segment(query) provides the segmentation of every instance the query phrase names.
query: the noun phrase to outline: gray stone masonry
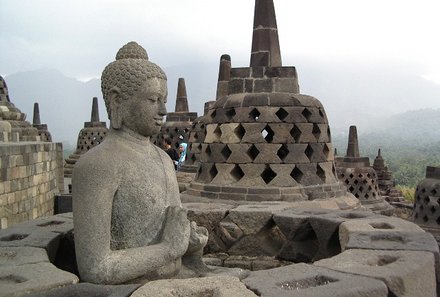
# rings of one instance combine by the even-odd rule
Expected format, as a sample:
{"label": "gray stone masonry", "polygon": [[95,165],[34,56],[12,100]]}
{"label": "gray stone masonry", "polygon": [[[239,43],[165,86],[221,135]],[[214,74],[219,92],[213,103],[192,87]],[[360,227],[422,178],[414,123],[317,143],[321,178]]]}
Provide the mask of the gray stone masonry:
{"label": "gray stone masonry", "polygon": [[0,229],[4,229],[17,223],[53,214],[54,200],[55,194],[59,193],[59,189],[63,189],[62,162],[62,143],[30,143],[20,142],[16,143],[11,142],[0,144]]}

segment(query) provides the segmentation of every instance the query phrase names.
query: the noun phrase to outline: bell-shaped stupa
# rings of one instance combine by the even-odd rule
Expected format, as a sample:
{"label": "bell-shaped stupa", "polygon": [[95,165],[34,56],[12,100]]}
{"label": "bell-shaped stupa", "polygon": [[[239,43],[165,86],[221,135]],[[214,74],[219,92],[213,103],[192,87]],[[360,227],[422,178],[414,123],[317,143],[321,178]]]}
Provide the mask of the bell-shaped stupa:
{"label": "bell-shaped stupa", "polygon": [[349,131],[348,143],[346,156],[335,158],[336,167],[339,180],[345,184],[350,192],[357,198],[359,199],[363,206],[375,212],[389,215],[393,213],[393,209],[383,198],[380,193],[377,174],[375,170],[371,167],[369,158],[360,156],[357,130],[356,126],[350,126]]}
{"label": "bell-shaped stupa", "polygon": [[388,166],[386,166],[385,161],[381,153],[381,149],[378,149],[378,153],[373,162],[373,169],[376,171],[378,184],[381,196],[388,202],[403,202],[404,200],[402,192],[395,187],[395,182],[393,172],[389,170]]}
{"label": "bell-shaped stupa", "polygon": [[0,120],[8,122],[11,126],[11,133],[8,133],[8,139],[4,139],[4,141],[39,141],[39,137],[37,129],[33,127],[30,123],[26,121],[26,114],[20,111],[11,101],[9,95],[7,86],[5,81],[1,75],[0,77]]}
{"label": "bell-shaped stupa", "polygon": [[172,143],[172,147],[176,149],[178,148],[180,143],[188,143],[189,135],[192,123],[197,117],[197,112],[189,112],[189,108],[185,82],[184,78],[179,78],[178,83],[176,99],[175,112],[169,112],[166,117],[166,120],[161,130],[160,134],[156,136],[155,143],[156,145],[161,146],[166,138],[170,139]]}
{"label": "bell-shaped stupa", "polygon": [[282,67],[277,27],[273,2],[268,0],[255,0],[254,27],[250,67],[240,68],[230,68],[230,59],[225,60],[225,72],[220,71],[222,84],[216,90],[219,97],[201,120],[206,135],[201,143],[196,145],[201,149],[198,156],[199,165],[196,177],[187,190],[185,194],[215,199],[250,200],[256,201],[269,200],[299,201],[345,197],[359,203],[352,195],[348,194],[345,187],[336,177],[329,125],[323,106],[318,99],[299,93],[298,77],[295,67]]}
{"label": "bell-shaped stupa", "polygon": [[107,134],[108,130],[106,126],[106,122],[101,122],[99,118],[98,101],[94,96],[92,106],[91,118],[90,122],[84,122],[84,128],[80,130],[78,137],[76,149],[65,161],[64,172],[64,176],[70,178],[72,175],[72,171],[75,164],[80,157],[89,150],[98,145],[103,141]]}

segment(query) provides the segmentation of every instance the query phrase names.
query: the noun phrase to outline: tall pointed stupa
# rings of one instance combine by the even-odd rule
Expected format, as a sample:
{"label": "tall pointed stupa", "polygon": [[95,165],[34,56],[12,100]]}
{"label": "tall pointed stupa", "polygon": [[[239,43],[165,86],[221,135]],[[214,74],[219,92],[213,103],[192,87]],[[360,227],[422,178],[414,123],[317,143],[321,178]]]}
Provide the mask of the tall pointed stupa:
{"label": "tall pointed stupa", "polygon": [[272,0],[256,0],[255,4],[253,36],[250,67],[236,68],[229,68],[229,75],[223,74],[221,95],[201,120],[206,136],[200,145],[199,164],[196,178],[187,189],[186,195],[217,199],[259,201],[269,200],[302,201],[320,199],[345,199],[347,208],[359,207],[359,201],[346,191],[345,186],[336,179],[329,125],[324,109],[318,99],[299,93],[298,77],[295,67],[282,67],[274,5]]}
{"label": "tall pointed stupa", "polygon": [[1,75],[0,77],[0,119],[7,122],[11,125],[11,132],[8,137],[13,141],[39,141],[38,131],[30,123],[26,121],[26,114],[21,112],[11,101],[9,95],[7,86],[5,81]]}
{"label": "tall pointed stupa", "polygon": [[40,116],[39,105],[38,103],[34,103],[33,116],[33,127],[35,127],[38,131],[38,135],[40,136],[40,140],[44,142],[52,142],[52,137],[48,129],[46,124],[41,124]]}
{"label": "tall pointed stupa", "polygon": [[337,157],[335,160],[336,168],[339,180],[345,184],[350,192],[357,198],[359,199],[363,206],[375,212],[383,214],[390,215],[393,213],[393,209],[383,198],[380,193],[376,171],[371,167],[369,158],[360,156],[357,130],[356,126],[350,126],[349,131],[348,143],[346,157]]}
{"label": "tall pointed stupa", "polygon": [[99,118],[98,101],[97,97],[94,97],[92,103],[91,119],[90,122],[84,122],[84,128],[80,130],[78,137],[76,150],[65,160],[64,172],[64,176],[70,178],[72,175],[72,171],[75,164],[80,157],[89,150],[98,145],[104,140],[108,132],[105,122],[101,122]]}
{"label": "tall pointed stupa", "polygon": [[161,146],[163,145],[163,141],[167,138],[171,140],[173,147],[177,149],[181,142],[188,143],[189,135],[192,123],[197,117],[197,112],[190,112],[189,109],[188,100],[185,81],[184,78],[179,78],[178,83],[176,99],[175,110],[174,112],[169,112],[166,117],[166,121],[161,129],[161,131],[154,141],[156,145]]}

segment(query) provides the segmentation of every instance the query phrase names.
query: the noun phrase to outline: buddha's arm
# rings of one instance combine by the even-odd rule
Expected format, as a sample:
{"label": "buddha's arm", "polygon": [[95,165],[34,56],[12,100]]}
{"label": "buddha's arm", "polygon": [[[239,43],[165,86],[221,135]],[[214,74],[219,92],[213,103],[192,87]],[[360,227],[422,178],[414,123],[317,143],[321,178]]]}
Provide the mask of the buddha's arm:
{"label": "buddha's arm", "polygon": [[[73,202],[76,255],[81,278],[86,281],[95,283],[112,284],[122,283],[135,278],[152,273],[183,255],[186,249],[184,241],[188,242],[189,232],[189,221],[186,227],[183,219],[187,220],[186,214],[174,209],[168,217],[164,230],[164,236],[161,243],[154,245],[115,251],[110,250],[111,230],[111,218],[113,198],[117,190],[119,181],[115,166],[106,166],[102,164],[78,162],[74,170],[73,183]],[[180,219],[181,223],[176,225]]]}

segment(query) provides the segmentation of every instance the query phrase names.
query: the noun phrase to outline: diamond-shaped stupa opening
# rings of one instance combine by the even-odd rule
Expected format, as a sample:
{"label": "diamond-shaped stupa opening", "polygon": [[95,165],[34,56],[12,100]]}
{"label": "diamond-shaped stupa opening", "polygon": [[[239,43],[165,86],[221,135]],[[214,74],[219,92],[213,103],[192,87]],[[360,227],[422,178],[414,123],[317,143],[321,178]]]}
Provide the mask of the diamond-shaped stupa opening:
{"label": "diamond-shaped stupa opening", "polygon": [[277,152],[278,157],[283,161],[284,161],[284,160],[289,153],[289,152],[288,148],[286,144],[282,144],[282,145]]}
{"label": "diamond-shaped stupa opening", "polygon": [[228,145],[225,145],[223,149],[221,151],[222,156],[225,158],[226,161],[232,153],[233,152],[229,149]]}
{"label": "diamond-shaped stupa opening", "polygon": [[306,156],[307,156],[309,160],[312,158],[314,152],[311,146],[309,145],[307,145],[307,147],[304,152]]}
{"label": "diamond-shaped stupa opening", "polygon": [[213,132],[217,139],[221,139],[220,138],[222,134],[221,130],[219,125],[217,125],[217,126]]}
{"label": "diamond-shaped stupa opening", "polygon": [[209,156],[211,156],[212,152],[209,145],[208,145],[205,151],[205,153]]}
{"label": "diamond-shaped stupa opening", "polygon": [[215,164],[213,164],[209,172],[209,173],[211,180],[215,178],[217,176],[218,172],[217,168],[216,168]]}
{"label": "diamond-shaped stupa opening", "polygon": [[276,115],[281,121],[285,121],[284,120],[289,114],[284,108],[280,108],[276,113]]}
{"label": "diamond-shaped stupa opening", "polygon": [[301,131],[296,125],[291,129],[290,134],[292,136],[296,143],[298,143],[301,136]]}
{"label": "diamond-shaped stupa opening", "polygon": [[234,130],[235,135],[241,140],[245,134],[246,131],[245,130],[241,124],[239,124]]}
{"label": "diamond-shaped stupa opening", "polygon": [[319,140],[321,135],[321,131],[318,125],[316,123],[314,124],[313,125],[312,134],[314,135],[317,140]]}
{"label": "diamond-shaped stupa opening", "polygon": [[257,110],[259,109],[254,108],[249,114],[250,118],[256,121],[260,117],[261,113]]}
{"label": "diamond-shaped stupa opening", "polygon": [[262,172],[260,176],[261,176],[265,183],[268,184],[277,176],[276,172],[273,171],[270,167],[271,166],[266,166],[266,167],[263,172]]}
{"label": "diamond-shaped stupa opening", "polygon": [[328,159],[330,151],[329,147],[327,143],[325,143],[323,147],[323,153],[326,159]]}
{"label": "diamond-shaped stupa opening", "polygon": [[258,149],[257,149],[255,145],[251,145],[251,146],[248,150],[247,152],[248,156],[253,160],[251,161],[255,160],[255,159],[258,155],[260,153]]}
{"label": "diamond-shaped stupa opening", "polygon": [[264,129],[261,131],[263,138],[267,141],[265,142],[271,143],[273,140],[275,132],[271,129],[269,125],[266,125]]}
{"label": "diamond-shaped stupa opening", "polygon": [[240,167],[239,165],[235,165],[230,174],[236,182],[237,182],[243,178],[244,177],[244,173]]}
{"label": "diamond-shaped stupa opening", "polygon": [[295,168],[291,171],[290,175],[297,183],[301,183],[301,182],[303,175],[302,171],[295,166]]}
{"label": "diamond-shaped stupa opening", "polygon": [[227,120],[232,120],[233,118],[236,114],[236,112],[234,108],[229,108],[231,109],[226,110],[226,113],[225,111],[226,117],[229,119]]}
{"label": "diamond-shaped stupa opening", "polygon": [[317,169],[316,173],[319,178],[324,182],[325,182],[326,178],[325,172],[318,163],[317,168]]}
{"label": "diamond-shaped stupa opening", "polygon": [[307,119],[305,120],[310,121],[310,119],[312,115],[312,113],[308,110],[310,109],[304,108],[303,112],[302,110],[302,115]]}

